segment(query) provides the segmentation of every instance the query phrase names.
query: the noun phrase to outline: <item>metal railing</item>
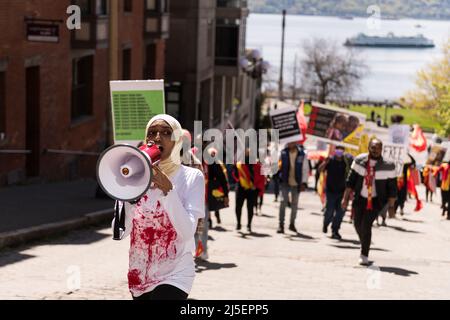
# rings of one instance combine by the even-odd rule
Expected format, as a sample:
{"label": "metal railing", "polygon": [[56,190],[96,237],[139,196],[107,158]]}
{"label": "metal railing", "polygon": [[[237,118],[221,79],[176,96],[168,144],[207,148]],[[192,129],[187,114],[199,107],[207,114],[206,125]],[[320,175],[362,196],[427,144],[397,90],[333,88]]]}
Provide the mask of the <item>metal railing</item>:
{"label": "metal railing", "polygon": [[0,154],[30,154],[33,152],[30,150],[0,150]]}
{"label": "metal railing", "polygon": [[71,150],[60,150],[50,149],[46,149],[45,148],[44,153],[54,154],[73,155],[77,155],[94,156],[98,156],[102,153],[96,152],[77,151]]}

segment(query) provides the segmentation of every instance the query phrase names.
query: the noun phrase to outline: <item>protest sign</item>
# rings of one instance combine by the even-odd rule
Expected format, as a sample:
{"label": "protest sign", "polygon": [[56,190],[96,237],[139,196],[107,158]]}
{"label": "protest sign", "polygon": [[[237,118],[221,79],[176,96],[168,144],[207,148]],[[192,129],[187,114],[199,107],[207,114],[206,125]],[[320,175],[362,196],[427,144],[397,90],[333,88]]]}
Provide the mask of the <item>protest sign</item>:
{"label": "protest sign", "polygon": [[409,125],[394,124],[389,127],[389,142],[395,144],[400,144],[409,145],[410,127]]}
{"label": "protest sign", "polygon": [[111,81],[110,86],[112,106],[112,112],[114,143],[128,143],[136,146],[138,143],[144,141],[145,137],[145,130],[148,122],[153,116],[165,113],[164,84],[164,80],[143,80],[141,81]]}
{"label": "protest sign", "polygon": [[383,150],[382,155],[384,160],[394,162],[396,167],[396,174],[398,178],[402,175],[404,163],[406,163],[408,160],[407,148],[402,144],[383,143]]}
{"label": "protest sign", "polygon": [[426,163],[439,166],[444,160],[445,157],[448,149],[443,146],[444,145],[436,145],[431,147],[429,155]]}
{"label": "protest sign", "polygon": [[307,134],[334,145],[342,145],[349,148],[355,149],[359,149],[360,139],[363,133],[366,116],[364,114],[348,111],[347,110],[318,103],[313,102],[309,121],[308,125]]}
{"label": "protest sign", "polygon": [[299,142],[303,140],[303,135],[301,132],[297,118],[297,108],[288,106],[283,108],[270,111],[270,116],[272,124],[272,128],[275,130],[279,130],[279,137],[281,145],[286,144],[292,142]]}

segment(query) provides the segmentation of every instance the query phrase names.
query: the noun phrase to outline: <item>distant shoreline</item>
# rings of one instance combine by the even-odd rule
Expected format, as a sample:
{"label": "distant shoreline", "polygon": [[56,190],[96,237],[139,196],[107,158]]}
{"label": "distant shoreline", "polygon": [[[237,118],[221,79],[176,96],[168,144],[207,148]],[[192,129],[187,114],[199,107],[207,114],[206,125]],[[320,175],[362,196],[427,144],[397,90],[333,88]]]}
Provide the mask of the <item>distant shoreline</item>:
{"label": "distant shoreline", "polygon": [[[390,17],[383,18],[383,16],[380,18],[384,21],[389,21],[408,20],[406,19],[412,20],[416,20],[439,21],[448,21],[450,24],[450,17],[439,18],[431,17],[420,17],[402,16],[395,19],[391,19]],[[340,15],[314,14],[290,13],[288,11],[287,15],[296,16],[320,17],[326,17],[343,18],[344,21],[346,16],[344,15]],[[250,10],[250,14],[261,14],[276,15],[280,15],[283,13],[281,12],[266,12],[254,11]],[[364,15],[353,15],[347,14],[347,16],[351,16],[354,18],[370,18],[370,16]]]}

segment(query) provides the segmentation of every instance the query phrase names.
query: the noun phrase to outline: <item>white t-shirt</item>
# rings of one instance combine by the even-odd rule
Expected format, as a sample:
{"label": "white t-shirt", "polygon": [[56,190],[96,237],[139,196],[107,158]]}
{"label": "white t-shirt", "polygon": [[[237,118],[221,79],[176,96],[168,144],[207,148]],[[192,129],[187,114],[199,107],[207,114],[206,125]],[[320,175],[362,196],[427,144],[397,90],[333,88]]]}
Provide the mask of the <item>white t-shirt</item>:
{"label": "white t-shirt", "polygon": [[128,279],[130,292],[135,298],[154,290],[159,285],[168,284],[176,287],[189,294],[191,290],[195,274],[195,267],[193,255],[195,251],[194,235],[196,230],[198,219],[205,217],[205,182],[203,174],[197,169],[181,166],[175,175],[170,179],[174,188],[165,197],[160,189],[150,189],[137,205],[126,204],[126,217],[125,222],[126,230],[123,237],[131,235],[131,242],[129,254],[129,268]]}
{"label": "white t-shirt", "polygon": [[[367,199],[368,197],[368,190],[365,182],[364,180],[363,185],[360,195],[365,198]],[[377,195],[375,181],[375,176],[374,174],[372,185],[372,198],[375,198]],[[369,164],[372,168],[376,165],[377,161],[375,160],[370,160],[370,164]],[[367,172],[366,173],[367,175]]]}

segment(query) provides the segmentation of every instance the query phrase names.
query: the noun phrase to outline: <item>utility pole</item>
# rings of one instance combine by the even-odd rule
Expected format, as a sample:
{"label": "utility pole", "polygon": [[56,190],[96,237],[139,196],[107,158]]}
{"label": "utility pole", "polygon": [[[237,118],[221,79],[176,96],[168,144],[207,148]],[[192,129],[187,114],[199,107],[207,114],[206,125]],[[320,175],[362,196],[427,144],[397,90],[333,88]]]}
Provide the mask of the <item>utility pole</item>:
{"label": "utility pole", "polygon": [[296,93],[297,85],[297,54],[295,54],[294,65],[293,77],[292,94],[292,100],[295,101],[297,97],[297,91]]}
{"label": "utility pole", "polygon": [[[119,31],[118,24],[118,18],[119,4],[118,0],[110,0],[109,25],[109,80],[119,80],[118,53],[119,47],[118,40],[119,42],[118,35]],[[106,136],[107,134],[106,141],[109,146],[114,144],[114,140],[112,126],[112,101],[110,101],[109,109],[107,107],[106,118]]]}
{"label": "utility pole", "polygon": [[283,9],[282,14],[282,38],[281,57],[280,73],[279,86],[279,100],[283,101],[284,100],[283,89],[283,75],[284,61],[284,57],[285,37],[285,25],[286,13],[286,9]]}

